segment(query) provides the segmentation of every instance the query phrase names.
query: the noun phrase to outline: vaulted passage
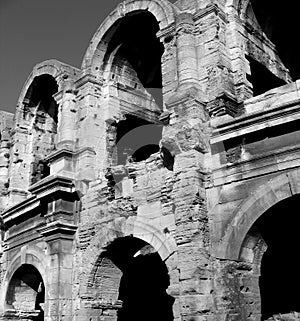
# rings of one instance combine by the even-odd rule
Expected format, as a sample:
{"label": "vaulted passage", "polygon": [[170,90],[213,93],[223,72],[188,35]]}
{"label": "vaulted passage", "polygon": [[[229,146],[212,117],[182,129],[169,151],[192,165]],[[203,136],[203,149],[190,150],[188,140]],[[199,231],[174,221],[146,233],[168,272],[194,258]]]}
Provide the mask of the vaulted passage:
{"label": "vaulted passage", "polygon": [[284,5],[280,1],[266,0],[251,0],[252,7],[258,22],[264,32],[275,45],[279,55],[285,65],[290,71],[291,77],[295,80],[300,78],[300,65],[299,60],[300,50],[297,39],[297,35],[299,15],[299,6],[298,1],[291,1]]}
{"label": "vaulted passage", "polygon": [[44,313],[45,291],[44,283],[40,274],[37,269],[33,266],[28,264],[23,264],[14,274],[11,280],[10,280],[6,296],[6,304],[9,309],[30,313],[31,311],[31,319],[36,321],[40,321],[44,320]]}
{"label": "vaulted passage", "polygon": [[169,285],[169,278],[167,268],[157,252],[153,248],[144,241],[131,237],[124,237],[116,240],[107,247],[107,251],[101,255],[98,266],[95,272],[92,286],[94,295],[102,302],[102,310],[105,302],[112,304],[120,301],[122,308],[118,310],[116,317],[118,321],[151,321],[173,321],[173,315],[172,308],[174,299],[165,292]]}
{"label": "vaulted passage", "polygon": [[266,212],[256,223],[258,229],[268,247],[262,259],[261,266],[260,286],[262,319],[263,321],[275,314],[287,314],[294,311],[299,312],[300,310],[299,290],[300,286],[300,278],[298,258],[298,249],[300,241],[300,232],[299,234],[300,219],[297,208],[299,208],[300,197],[296,196],[279,203]]}

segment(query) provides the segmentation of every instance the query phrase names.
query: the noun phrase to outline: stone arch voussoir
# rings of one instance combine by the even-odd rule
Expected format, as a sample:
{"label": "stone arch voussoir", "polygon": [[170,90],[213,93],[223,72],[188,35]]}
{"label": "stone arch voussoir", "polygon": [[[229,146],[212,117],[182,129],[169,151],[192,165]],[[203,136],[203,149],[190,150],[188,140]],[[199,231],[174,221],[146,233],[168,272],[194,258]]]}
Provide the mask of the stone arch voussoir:
{"label": "stone arch voussoir", "polygon": [[14,256],[11,262],[7,266],[5,274],[3,279],[1,295],[0,300],[0,310],[4,311],[3,310],[5,305],[5,300],[8,287],[10,281],[17,270],[24,264],[28,264],[34,266],[40,274],[42,278],[45,285],[48,283],[47,274],[47,259],[44,252],[40,249],[36,247],[28,247],[23,253],[19,252],[16,256]]}
{"label": "stone arch voussoir", "polygon": [[253,191],[237,210],[226,230],[217,245],[217,256],[227,259],[234,260],[238,260],[243,242],[248,232],[258,218],[274,205],[283,200],[292,196],[300,193],[300,170],[296,170],[286,174],[281,174],[276,177],[269,180],[253,190]]}
{"label": "stone arch voussoir", "polygon": [[175,16],[176,8],[173,4],[166,0],[145,0],[141,1],[133,0],[125,0],[119,4],[115,10],[108,16],[100,26],[94,35],[86,52],[82,64],[82,69],[88,69],[92,66],[94,57],[95,57],[98,45],[101,41],[108,30],[112,27],[115,22],[123,17],[127,14],[134,11],[143,10],[147,10],[153,14],[159,23],[161,30],[171,25],[175,22]]}
{"label": "stone arch voussoir", "polygon": [[[116,239],[131,236],[143,240],[153,247],[158,253],[163,261],[166,261],[176,250],[177,246],[173,236],[165,234],[149,222],[145,220],[141,220],[135,217],[128,218],[117,218],[93,236],[93,239],[86,251],[83,259],[85,263],[86,269],[85,274],[87,279],[84,281],[83,293],[87,292],[87,287],[95,272],[95,266],[97,266],[97,262],[102,252],[104,252],[106,247]],[[168,263],[166,265],[169,271]]]}
{"label": "stone arch voussoir", "polygon": [[27,92],[34,79],[39,76],[44,75],[49,75],[53,77],[57,81],[58,85],[58,91],[60,90],[63,83],[62,77],[66,75],[71,76],[75,76],[79,70],[64,64],[56,60],[47,60],[40,63],[35,66],[27,79],[24,84],[18,99],[17,107],[16,112],[20,111],[23,107],[23,102]]}

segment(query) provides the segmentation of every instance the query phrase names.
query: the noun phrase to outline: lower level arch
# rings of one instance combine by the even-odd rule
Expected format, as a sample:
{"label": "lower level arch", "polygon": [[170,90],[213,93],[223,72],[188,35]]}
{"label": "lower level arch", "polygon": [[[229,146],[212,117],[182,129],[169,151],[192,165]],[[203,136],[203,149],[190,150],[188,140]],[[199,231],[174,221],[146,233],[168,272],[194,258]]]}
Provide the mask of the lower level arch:
{"label": "lower level arch", "polygon": [[95,265],[90,275],[87,286],[87,291],[85,295],[85,305],[90,306],[90,310],[86,311],[87,317],[91,317],[92,311],[98,310],[98,317],[104,314],[112,315],[112,320],[124,321],[131,320],[136,321],[141,320],[148,321],[152,320],[165,321],[171,321],[174,319],[173,314],[173,307],[174,299],[166,293],[170,283],[168,269],[157,252],[152,246],[145,242],[132,236],[118,238],[109,244],[99,256]]}

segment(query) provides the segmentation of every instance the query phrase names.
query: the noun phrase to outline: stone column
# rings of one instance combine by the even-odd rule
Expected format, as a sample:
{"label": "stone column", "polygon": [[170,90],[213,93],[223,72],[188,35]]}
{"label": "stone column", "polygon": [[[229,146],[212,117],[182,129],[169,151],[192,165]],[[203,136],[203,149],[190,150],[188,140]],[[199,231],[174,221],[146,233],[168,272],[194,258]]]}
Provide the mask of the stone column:
{"label": "stone column", "polygon": [[189,13],[182,13],[178,15],[176,23],[177,41],[177,57],[178,71],[179,87],[183,88],[191,86],[198,86],[199,80],[198,73],[197,60],[197,56],[195,44],[195,37],[194,32],[195,28],[193,20],[193,16]]}
{"label": "stone column", "polygon": [[67,223],[56,222],[47,225],[40,233],[45,236],[45,239],[49,246],[50,264],[48,268],[48,285],[46,289],[48,299],[45,305],[45,321],[73,321],[72,310],[72,294],[73,248],[73,235],[76,229],[76,226]]}
{"label": "stone column", "polygon": [[177,42],[175,29],[175,25],[170,26],[166,31],[162,30],[157,33],[157,36],[164,45],[164,52],[161,58],[162,80],[162,86],[163,96],[164,102],[168,100],[172,95],[178,86],[178,82],[177,59],[177,45],[176,47]]}
{"label": "stone column", "polygon": [[245,58],[245,28],[242,23],[234,7],[228,13],[227,36],[228,49],[231,61],[236,98],[239,103],[253,96],[252,86],[248,79],[247,80],[247,75],[250,75],[250,65],[249,61]]}
{"label": "stone column", "polygon": [[31,147],[32,135],[30,135],[30,131],[29,127],[25,121],[22,127],[16,126],[12,133],[12,139],[13,145],[10,151],[9,168],[9,184],[8,188],[9,194],[8,206],[11,206],[26,199],[27,195],[27,191],[30,184],[31,163],[33,158],[32,153]]}
{"label": "stone column", "polygon": [[[4,130],[1,132],[2,140],[1,138],[0,149],[0,186],[2,194],[0,197],[1,205],[0,210],[4,210],[7,206],[8,199],[7,194],[8,189],[9,185],[9,166],[10,150],[11,138],[8,130]],[[0,246],[0,254],[1,252],[1,244]]]}
{"label": "stone column", "polygon": [[[90,151],[94,151],[94,155],[90,154],[87,157],[87,154],[78,157],[77,168],[77,176],[80,180],[85,174],[81,171],[85,168],[90,168],[95,175],[103,168],[106,160],[106,124],[105,120],[107,117],[107,112],[109,108],[107,101],[103,98],[102,91],[102,80],[97,78],[90,73],[84,73],[81,78],[77,80],[76,85],[78,89],[78,130],[77,134],[78,140],[78,149],[81,151],[88,148]],[[97,177],[93,177],[94,180]]]}
{"label": "stone column", "polygon": [[168,291],[175,299],[173,312],[175,321],[186,320],[208,320],[213,311],[213,278],[209,250],[209,220],[207,208],[207,201],[205,187],[205,182],[208,172],[206,165],[206,159],[210,154],[209,140],[210,136],[209,119],[206,109],[197,89],[190,89],[173,95],[173,101],[169,100],[167,106],[170,113],[170,122],[164,129],[161,145],[167,149],[175,157],[173,171],[175,179],[171,197],[174,201],[173,207],[174,209],[176,229],[174,237],[178,247],[177,256],[178,267],[170,275],[172,283]]}
{"label": "stone column", "polygon": [[70,81],[67,81],[63,86],[63,90],[55,95],[55,98],[60,107],[59,106],[58,123],[58,131],[57,136],[58,134],[57,144],[58,148],[65,148],[73,150],[75,145],[75,134],[76,112],[76,92],[74,88],[74,84]]}

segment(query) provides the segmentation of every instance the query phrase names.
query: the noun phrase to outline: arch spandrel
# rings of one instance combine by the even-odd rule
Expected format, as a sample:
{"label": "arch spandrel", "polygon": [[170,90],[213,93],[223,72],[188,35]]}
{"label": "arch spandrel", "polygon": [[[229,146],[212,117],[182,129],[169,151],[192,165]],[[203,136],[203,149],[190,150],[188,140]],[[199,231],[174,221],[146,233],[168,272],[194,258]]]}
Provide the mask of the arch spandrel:
{"label": "arch spandrel", "polygon": [[292,196],[300,193],[300,171],[296,170],[288,174],[282,174],[264,183],[251,194],[241,205],[237,210],[232,220],[229,224],[222,238],[216,243],[215,256],[226,259],[235,260],[239,260],[240,251],[244,240],[248,232],[258,218],[266,212],[266,211],[279,202]]}
{"label": "arch spandrel", "polygon": [[173,4],[166,0],[145,0],[141,1],[133,0],[128,0],[119,4],[117,8],[108,16],[100,26],[94,35],[91,41],[89,46],[86,51],[82,64],[81,69],[87,69],[91,67],[91,66],[99,44],[109,29],[120,19],[130,12],[142,10],[147,10],[154,15],[154,16],[159,23],[160,29],[163,29],[169,26],[175,22],[175,12],[176,8]]}

